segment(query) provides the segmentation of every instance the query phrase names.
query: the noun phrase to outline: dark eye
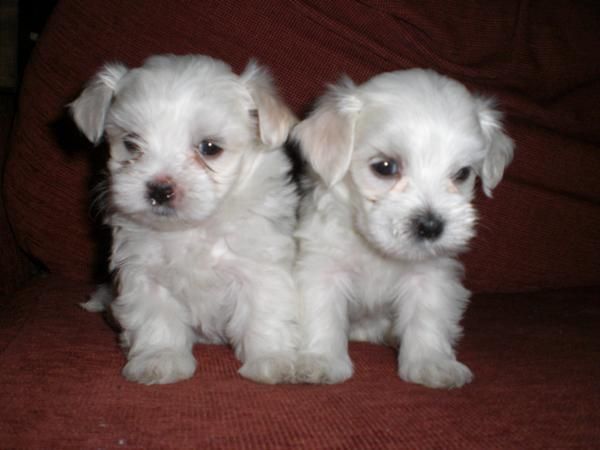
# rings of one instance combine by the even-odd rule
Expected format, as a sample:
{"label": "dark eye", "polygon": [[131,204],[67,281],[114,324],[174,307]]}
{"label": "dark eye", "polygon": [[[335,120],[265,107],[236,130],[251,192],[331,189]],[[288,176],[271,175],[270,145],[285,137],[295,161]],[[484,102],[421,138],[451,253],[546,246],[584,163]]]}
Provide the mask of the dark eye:
{"label": "dark eye", "polygon": [[469,167],[463,167],[453,176],[453,180],[460,183],[466,181],[469,177],[471,173],[471,168]]}
{"label": "dark eye", "polygon": [[139,138],[137,135],[133,134],[129,134],[123,139],[123,143],[125,147],[130,153],[134,154],[141,153],[141,148],[139,142]]}
{"label": "dark eye", "polygon": [[389,177],[396,176],[399,172],[399,167],[397,162],[393,159],[387,159],[377,162],[371,164],[371,169],[378,175],[384,177]]}
{"label": "dark eye", "polygon": [[204,139],[197,147],[197,149],[202,156],[209,157],[214,157],[219,155],[223,150],[221,147],[214,142],[210,140]]}

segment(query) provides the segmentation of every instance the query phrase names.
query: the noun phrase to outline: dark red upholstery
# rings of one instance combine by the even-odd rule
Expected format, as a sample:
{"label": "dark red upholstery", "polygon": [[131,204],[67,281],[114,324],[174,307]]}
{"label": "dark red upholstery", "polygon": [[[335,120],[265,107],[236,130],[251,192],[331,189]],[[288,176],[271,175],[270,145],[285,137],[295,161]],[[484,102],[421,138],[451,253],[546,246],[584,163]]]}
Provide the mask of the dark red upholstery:
{"label": "dark red upholstery", "polygon": [[[3,248],[0,280],[5,288],[0,306],[0,447],[156,448],[508,448],[589,447],[600,438],[600,363],[600,269],[600,9],[592,2],[468,2],[294,1],[166,1],[66,0],[59,3],[36,48],[24,80],[3,185],[4,202],[11,228],[0,222]],[[481,218],[478,235],[465,258],[468,286],[476,292],[497,294],[475,298],[465,320],[466,330],[459,354],[475,372],[476,382],[460,391],[440,392],[402,383],[396,376],[393,351],[381,347],[352,345],[357,377],[342,386],[259,386],[239,378],[231,351],[222,347],[198,347],[199,372],[192,380],[171,386],[144,387],[125,382],[118,373],[124,361],[112,330],[97,316],[79,310],[76,304],[86,296],[101,264],[104,233],[90,208],[91,190],[103,158],[102,149],[93,151],[66,117],[65,106],[104,62],[118,60],[134,66],[153,53],[208,53],[241,70],[251,56],[270,67],[284,97],[299,116],[307,111],[312,100],[344,72],[360,82],[379,72],[419,66],[432,68],[460,80],[472,88],[497,97],[517,146],[515,160],[492,199],[477,198]],[[21,261],[15,262],[14,242],[49,269],[45,279],[32,279],[25,288],[13,290],[25,272]],[[536,294],[502,295],[497,293],[532,291]]]}
{"label": "dark red upholstery", "polygon": [[[0,296],[13,292],[19,285],[31,275],[32,270],[32,266],[27,260],[26,256],[19,250],[6,217],[6,211],[4,207],[2,194],[0,196]],[[4,165],[8,151],[9,137],[13,119],[12,100],[12,94],[6,95],[0,93],[0,137],[0,182],[4,171]]]}
{"label": "dark red upholstery", "polygon": [[3,325],[0,337],[1,364],[0,375],[0,448],[96,448],[300,449],[420,449],[443,448],[502,449],[593,448],[600,435],[600,400],[598,382],[600,376],[598,323],[600,314],[597,291],[577,291],[522,295],[492,295],[476,298],[465,318],[466,334],[459,351],[462,360],[476,372],[475,381],[461,390],[441,391],[405,383],[396,376],[394,350],[367,344],[352,344],[350,350],[357,372],[349,382],[334,386],[263,386],[237,376],[238,363],[229,349],[222,346],[195,346],[199,372],[190,380],[173,385],[145,386],[128,382],[119,375],[124,359],[114,336],[99,315],[88,314],[75,304],[91,287],[52,276],[21,291],[12,300],[11,312],[16,321]]}

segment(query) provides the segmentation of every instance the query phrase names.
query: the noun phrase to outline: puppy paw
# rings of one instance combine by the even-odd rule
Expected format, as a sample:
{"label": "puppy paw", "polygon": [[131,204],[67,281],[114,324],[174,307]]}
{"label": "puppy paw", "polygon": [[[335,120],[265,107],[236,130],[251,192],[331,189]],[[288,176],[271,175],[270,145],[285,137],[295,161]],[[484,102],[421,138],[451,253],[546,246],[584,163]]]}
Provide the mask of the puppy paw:
{"label": "puppy paw", "polygon": [[162,350],[150,353],[143,353],[135,356],[128,361],[122,372],[124,377],[128,380],[144,384],[163,384],[172,383],[192,377],[195,371],[196,366],[196,362],[191,353],[168,350]]}
{"label": "puppy paw", "polygon": [[298,357],[296,367],[296,381],[300,383],[323,384],[331,384],[340,383],[350,378],[353,373],[353,367],[349,357],[336,358],[313,353],[301,353]]}
{"label": "puppy paw", "polygon": [[110,285],[106,284],[103,284],[98,286],[96,290],[89,297],[89,301],[78,303],[82,308],[90,312],[101,312],[106,310],[111,302],[113,298],[112,290]]}
{"label": "puppy paw", "polygon": [[278,354],[274,355],[269,355],[246,361],[240,369],[239,372],[242,376],[256,382],[268,384],[287,383],[291,383],[295,381],[295,368],[294,359],[287,355]]}
{"label": "puppy paw", "polygon": [[473,377],[472,373],[468,367],[458,361],[450,359],[444,359],[442,360],[431,360],[415,362],[408,364],[402,364],[399,371],[400,377],[406,381],[424,385],[433,388],[458,388],[472,381]]}

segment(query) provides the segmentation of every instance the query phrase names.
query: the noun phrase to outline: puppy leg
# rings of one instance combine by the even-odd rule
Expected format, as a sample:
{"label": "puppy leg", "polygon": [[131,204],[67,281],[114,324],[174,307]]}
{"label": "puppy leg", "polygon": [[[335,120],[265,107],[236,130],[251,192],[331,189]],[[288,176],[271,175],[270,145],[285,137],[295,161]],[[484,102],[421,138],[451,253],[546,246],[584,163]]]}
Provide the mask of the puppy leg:
{"label": "puppy leg", "polygon": [[297,320],[299,304],[296,291],[290,274],[278,268],[261,268],[253,273],[252,281],[244,284],[240,289],[237,302],[233,316],[228,325],[228,333],[232,338],[237,356],[244,363],[238,372],[243,376],[257,382],[270,384],[281,383],[289,383],[295,381],[295,358],[299,341]]}
{"label": "puppy leg", "polygon": [[331,384],[345,381],[352,376],[353,368],[348,352],[348,324],[347,301],[340,286],[344,284],[332,277],[323,277],[322,273],[312,273],[311,269],[318,266],[307,264],[304,270],[299,270],[297,274],[298,286],[300,290],[302,306],[301,313],[301,335],[302,341],[296,369],[298,382],[309,383],[324,383]]}
{"label": "puppy leg", "polygon": [[460,387],[472,380],[472,373],[466,366],[456,360],[453,345],[461,331],[459,324],[469,293],[460,283],[455,275],[456,266],[445,268],[433,268],[428,273],[425,269],[407,281],[405,295],[398,303],[399,309],[396,331],[401,341],[399,356],[399,374],[402,379],[434,388],[451,388]]}
{"label": "puppy leg", "polygon": [[165,288],[146,278],[138,279],[131,283],[122,283],[122,291],[113,304],[113,312],[123,329],[121,339],[124,346],[128,347],[127,354],[128,361],[123,370],[123,374],[128,380],[146,384],[160,384],[171,383],[192,377],[197,365],[191,351],[193,343],[193,333],[190,326],[186,323],[186,312],[179,302],[174,299]]}

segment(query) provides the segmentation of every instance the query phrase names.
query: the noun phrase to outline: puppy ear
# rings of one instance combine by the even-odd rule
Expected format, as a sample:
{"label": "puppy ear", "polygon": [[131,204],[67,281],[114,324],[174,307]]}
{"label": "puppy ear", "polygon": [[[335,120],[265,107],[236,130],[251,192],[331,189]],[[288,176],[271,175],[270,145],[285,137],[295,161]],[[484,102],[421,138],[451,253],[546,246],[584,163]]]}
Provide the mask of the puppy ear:
{"label": "puppy ear", "polygon": [[492,99],[482,98],[477,98],[478,112],[481,128],[487,141],[487,145],[486,154],[480,172],[484,192],[488,197],[492,197],[492,191],[501,180],[506,167],[511,161],[513,157],[514,143],[511,138],[505,134],[501,122],[502,114],[495,109],[495,103]]}
{"label": "puppy ear", "polygon": [[267,70],[259,65],[252,59],[248,64],[244,71],[240,76],[243,82],[247,87],[257,109],[260,139],[265,144],[271,148],[281,146],[286,140],[291,127],[297,122],[297,119],[279,97],[277,93],[271,76]]}
{"label": "puppy ear", "polygon": [[90,141],[97,144],[103,136],[105,119],[118,83],[128,70],[124,65],[117,63],[105,65],[88,83],[79,97],[69,105],[71,113],[76,124]]}
{"label": "puppy ear", "polygon": [[344,78],[338,85],[330,87],[328,92],[319,100],[315,109],[308,118],[298,124],[292,132],[292,137],[299,142],[304,156],[318,175],[331,187],[341,180],[349,169],[354,143],[354,132],[356,120],[362,104],[355,94],[355,86],[349,78]]}

